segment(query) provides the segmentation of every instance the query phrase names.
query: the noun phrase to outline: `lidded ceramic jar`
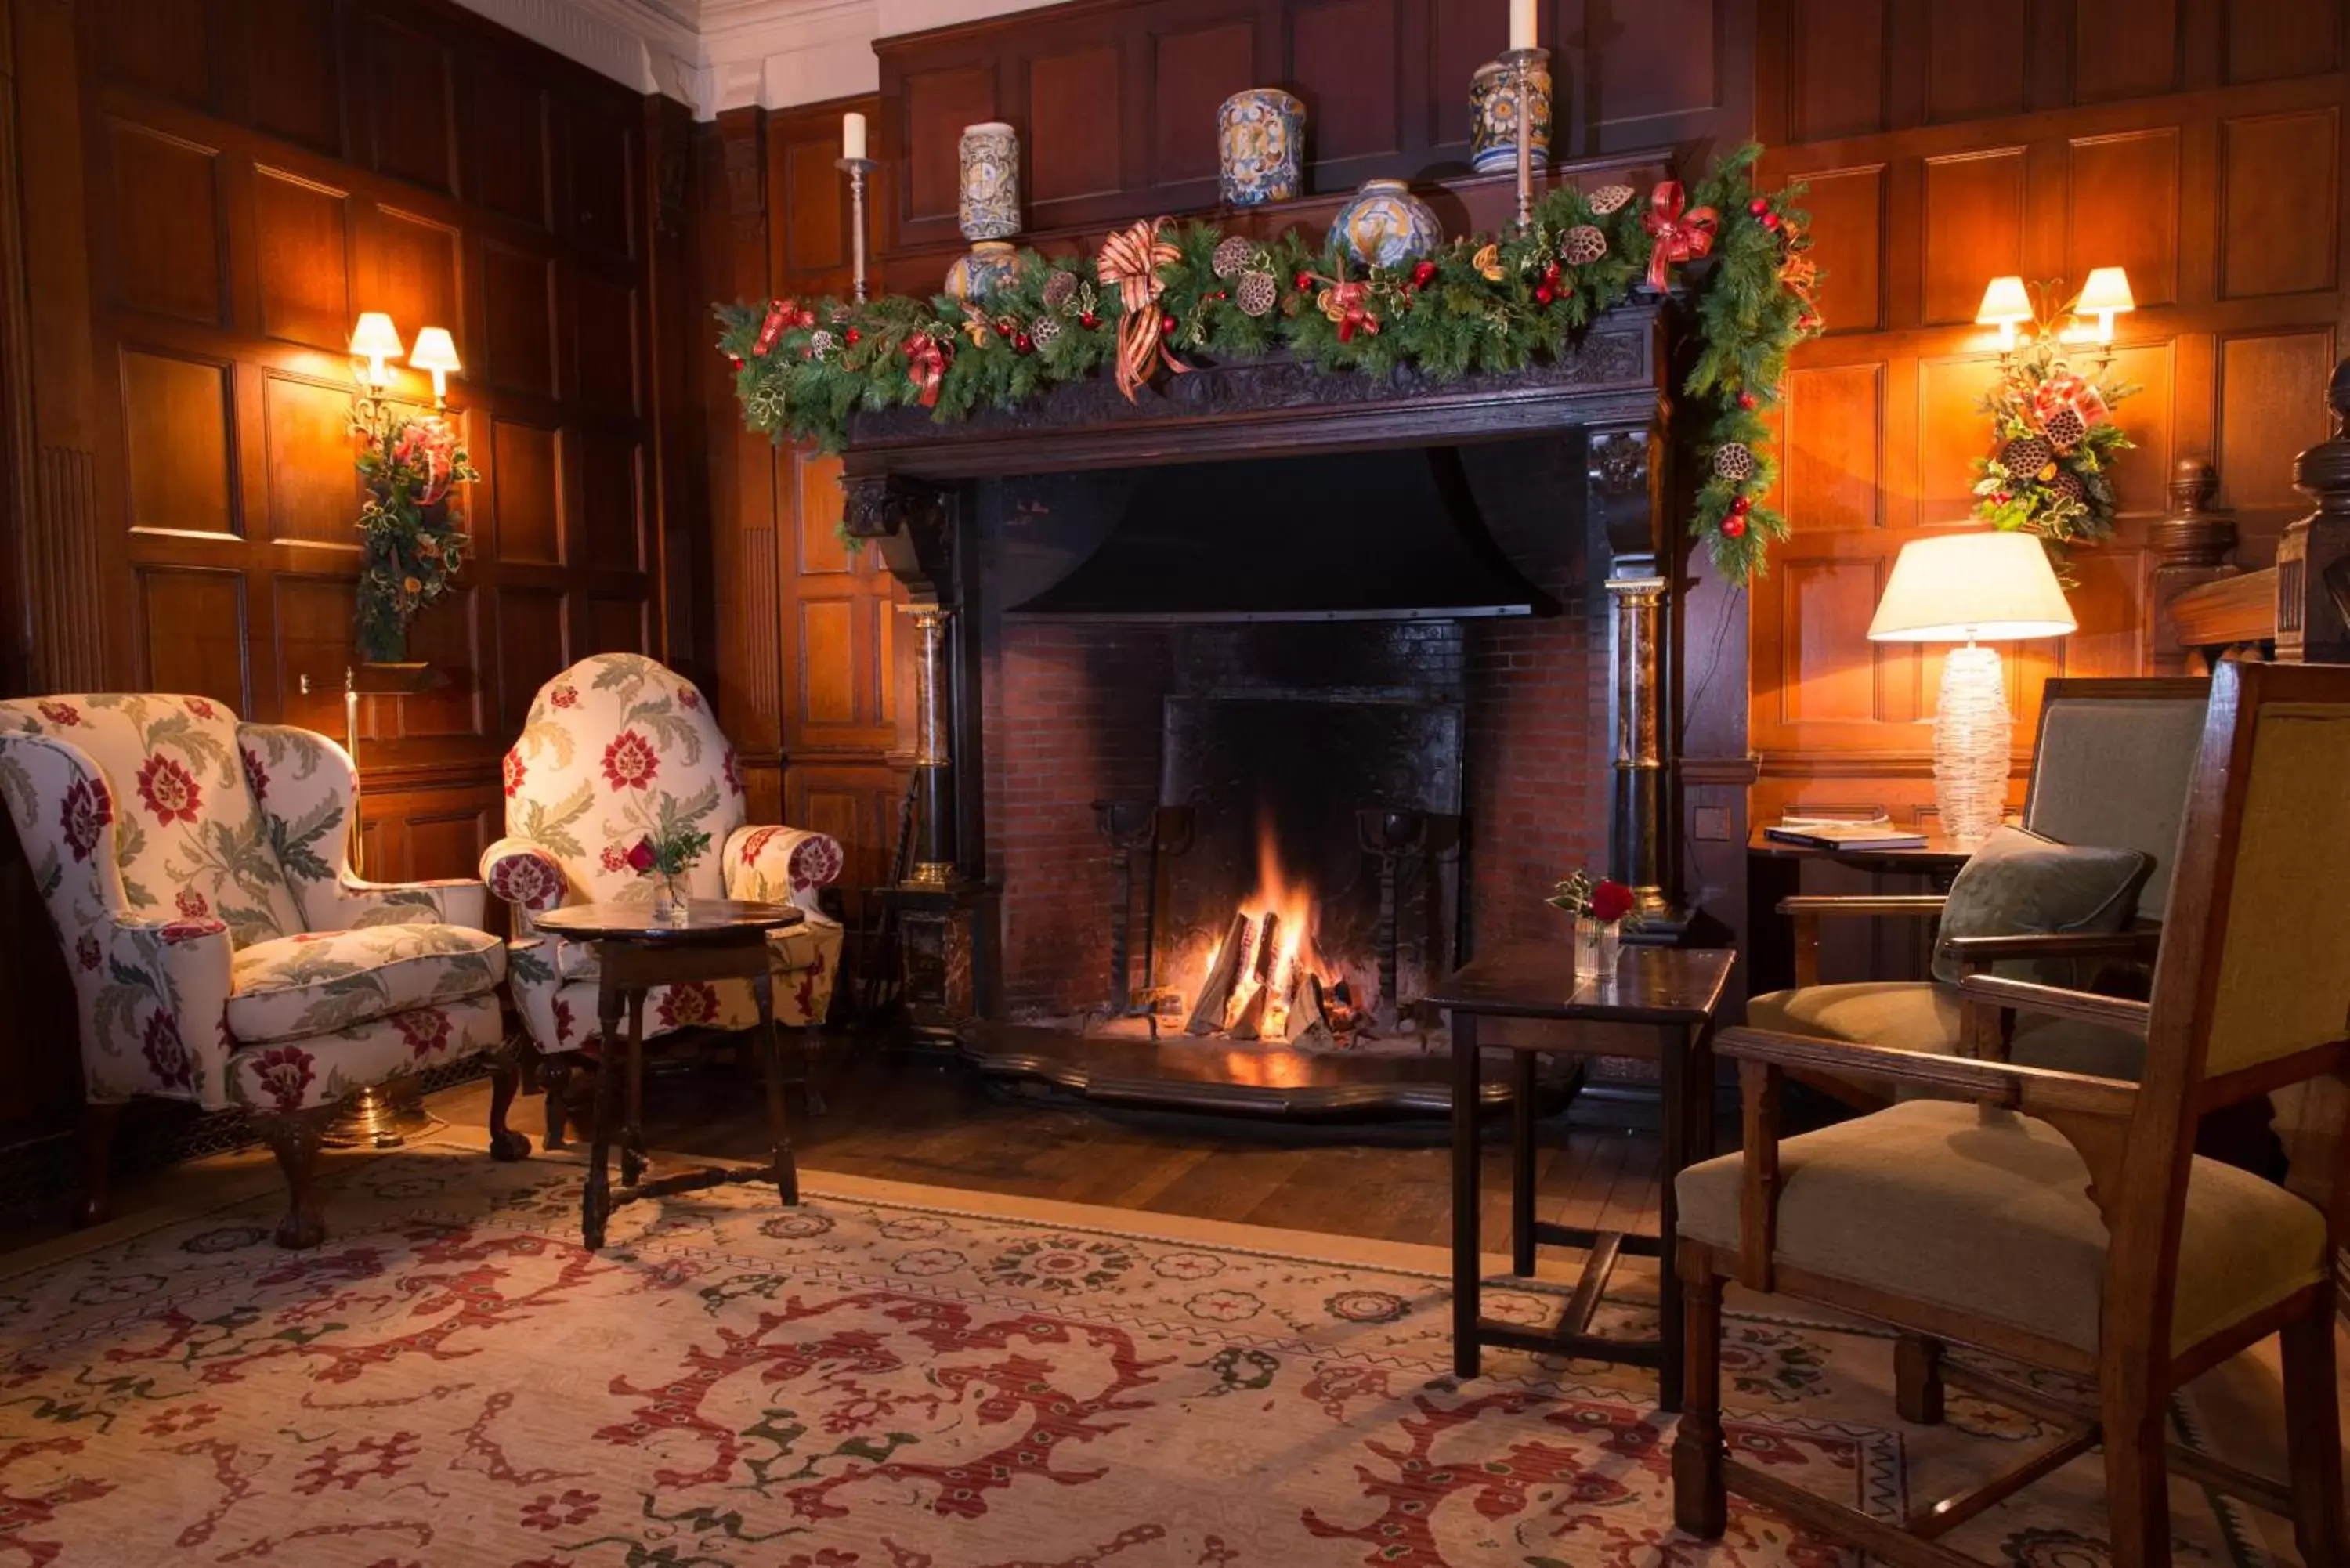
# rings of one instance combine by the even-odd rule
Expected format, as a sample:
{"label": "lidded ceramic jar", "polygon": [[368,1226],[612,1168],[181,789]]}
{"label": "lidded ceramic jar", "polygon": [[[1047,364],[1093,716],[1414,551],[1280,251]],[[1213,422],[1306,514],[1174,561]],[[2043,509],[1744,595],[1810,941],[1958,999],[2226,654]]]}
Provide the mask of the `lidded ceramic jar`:
{"label": "lidded ceramic jar", "polygon": [[1436,213],[1399,179],[1369,180],[1336,215],[1329,234],[1329,241],[1357,263],[1390,269],[1437,252],[1445,239]]}
{"label": "lidded ceramic jar", "polygon": [[1016,270],[1017,251],[1012,244],[1000,240],[984,240],[975,243],[971,252],[956,259],[946,275],[943,291],[956,298],[974,305],[985,299],[999,285],[1010,279]]}

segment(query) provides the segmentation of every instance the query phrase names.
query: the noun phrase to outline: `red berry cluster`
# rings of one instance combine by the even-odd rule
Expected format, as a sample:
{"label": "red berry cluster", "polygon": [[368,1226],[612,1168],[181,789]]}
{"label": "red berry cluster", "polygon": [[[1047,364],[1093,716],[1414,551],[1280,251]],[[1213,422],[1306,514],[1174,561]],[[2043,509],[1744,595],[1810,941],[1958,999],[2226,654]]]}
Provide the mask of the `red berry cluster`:
{"label": "red berry cluster", "polygon": [[1565,281],[1561,264],[1555,259],[1546,264],[1542,278],[1534,292],[1537,302],[1546,306],[1552,304],[1557,299],[1572,294],[1572,285]]}

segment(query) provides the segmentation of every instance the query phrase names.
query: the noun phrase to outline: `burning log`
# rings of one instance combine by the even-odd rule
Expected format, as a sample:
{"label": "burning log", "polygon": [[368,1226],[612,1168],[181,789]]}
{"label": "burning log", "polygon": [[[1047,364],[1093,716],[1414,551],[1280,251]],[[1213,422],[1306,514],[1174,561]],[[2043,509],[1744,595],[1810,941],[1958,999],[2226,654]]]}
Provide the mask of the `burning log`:
{"label": "burning log", "polygon": [[1277,960],[1281,922],[1277,912],[1266,911],[1256,934],[1255,949],[1249,976],[1250,988],[1228,1030],[1234,1040],[1255,1040],[1261,1037],[1263,1024],[1273,992],[1274,971]]}
{"label": "burning log", "polygon": [[1243,962],[1253,958],[1250,940],[1255,934],[1255,923],[1247,914],[1236,912],[1219,949],[1214,964],[1202,985],[1185,1025],[1186,1033],[1202,1036],[1221,1030]]}
{"label": "burning log", "polygon": [[1323,993],[1319,977],[1300,965],[1289,1003],[1284,1033],[1284,1043],[1295,1044],[1312,1026],[1324,1023]]}

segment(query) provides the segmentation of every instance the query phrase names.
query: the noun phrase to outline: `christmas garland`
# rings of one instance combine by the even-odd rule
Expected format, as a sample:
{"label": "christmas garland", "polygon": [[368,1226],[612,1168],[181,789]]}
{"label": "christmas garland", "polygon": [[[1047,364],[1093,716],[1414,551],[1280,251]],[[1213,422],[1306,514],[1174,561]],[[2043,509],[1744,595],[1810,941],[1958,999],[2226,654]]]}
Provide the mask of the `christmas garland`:
{"label": "christmas garland", "polygon": [[1764,569],[1767,545],[1790,532],[1783,514],[1762,503],[1775,478],[1766,424],[1794,344],[1820,330],[1804,215],[1786,204],[1800,187],[1763,195],[1752,187],[1759,148],[1751,144],[1719,163],[1690,192],[1669,181],[1642,201],[1630,186],[1555,190],[1537,205],[1529,233],[1456,239],[1435,255],[1396,270],[1363,267],[1295,229],[1260,243],[1197,223],[1172,229],[1161,219],[1112,236],[1098,257],[1047,257],[1029,250],[981,302],[887,296],[866,303],[781,300],[717,308],[748,429],[839,449],[855,411],[918,404],[951,421],[983,407],[1015,408],[1048,387],[1112,370],[1127,392],[1161,369],[1181,374],[1191,354],[1229,362],[1281,351],[1318,367],[1384,375],[1404,365],[1440,383],[1481,372],[1507,372],[1560,356],[1595,317],[1644,286],[1661,292],[1679,271],[1693,299],[1699,346],[1679,408],[1696,421],[1703,475],[1690,527],[1726,579],[1742,585]]}
{"label": "christmas garland", "polygon": [[1980,405],[1993,425],[1994,451],[1975,462],[1975,516],[2002,531],[2023,530],[2041,535],[2061,569],[2067,544],[2111,537],[2118,501],[2106,471],[2133,443],[2111,417],[2111,408],[2140,389],[2133,384],[2100,379],[2110,368],[2110,348],[2085,376],[2076,371],[2060,335],[2045,323],[2034,341],[2003,355],[2000,374]]}

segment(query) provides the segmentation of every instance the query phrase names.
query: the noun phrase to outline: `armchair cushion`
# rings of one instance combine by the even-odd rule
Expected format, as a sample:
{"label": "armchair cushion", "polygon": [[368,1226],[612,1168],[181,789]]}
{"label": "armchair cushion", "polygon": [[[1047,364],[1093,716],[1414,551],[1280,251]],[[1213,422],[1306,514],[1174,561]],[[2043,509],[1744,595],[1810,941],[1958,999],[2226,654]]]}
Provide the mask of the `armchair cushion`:
{"label": "armchair cushion", "polygon": [[[2134,913],[2137,895],[2154,864],[2153,857],[2137,849],[2067,845],[2012,826],[1996,829],[1969,859],[1950,886],[1938,939],[2034,934],[2119,931]],[[2056,961],[2053,974],[2038,967],[2043,961],[2019,960],[1994,966],[1999,972],[2058,984],[2076,983],[2068,961]],[[1955,985],[1962,971],[1958,957],[1938,946],[1932,968],[1936,979]]]}
{"label": "armchair cushion", "polygon": [[244,1047],[228,1059],[227,1086],[229,1101],[264,1111],[293,1112],[332,1102],[360,1087],[500,1046],[504,1037],[504,1014],[496,994],[486,992],[432,1006],[415,1008],[313,1035]]}
{"label": "armchair cushion", "polygon": [[240,1044],[276,1041],[329,1032],[414,1009],[491,993],[506,973],[504,944],[490,933],[452,926],[402,923],[306,934],[242,947],[234,956],[234,990],[225,1005],[228,1028]]}
{"label": "armchair cushion", "polygon": [[[1753,1027],[1783,1033],[1932,1054],[1960,1054],[1960,996],[1956,988],[1925,981],[1821,985],[1768,993],[1749,1000],[1746,1017]],[[2019,1019],[2009,1058],[2020,1064],[2135,1081],[2143,1075],[2144,1039],[2127,1031],[2094,1023],[2027,1014]]]}
{"label": "armchair cushion", "polygon": [[[2107,1238],[2080,1155],[2047,1123],[2006,1112],[1987,1116],[1973,1105],[1919,1099],[1781,1142],[1776,1261],[1787,1267],[1974,1314],[2094,1353],[2097,1345]],[[2174,1308],[2173,1349],[2184,1350],[2326,1276],[2324,1218],[2308,1202],[2251,1174],[2197,1156],[2189,1179]],[[1739,1246],[1742,1155],[1730,1155],[1687,1168],[1676,1181],[1679,1234],[1734,1253]]]}

